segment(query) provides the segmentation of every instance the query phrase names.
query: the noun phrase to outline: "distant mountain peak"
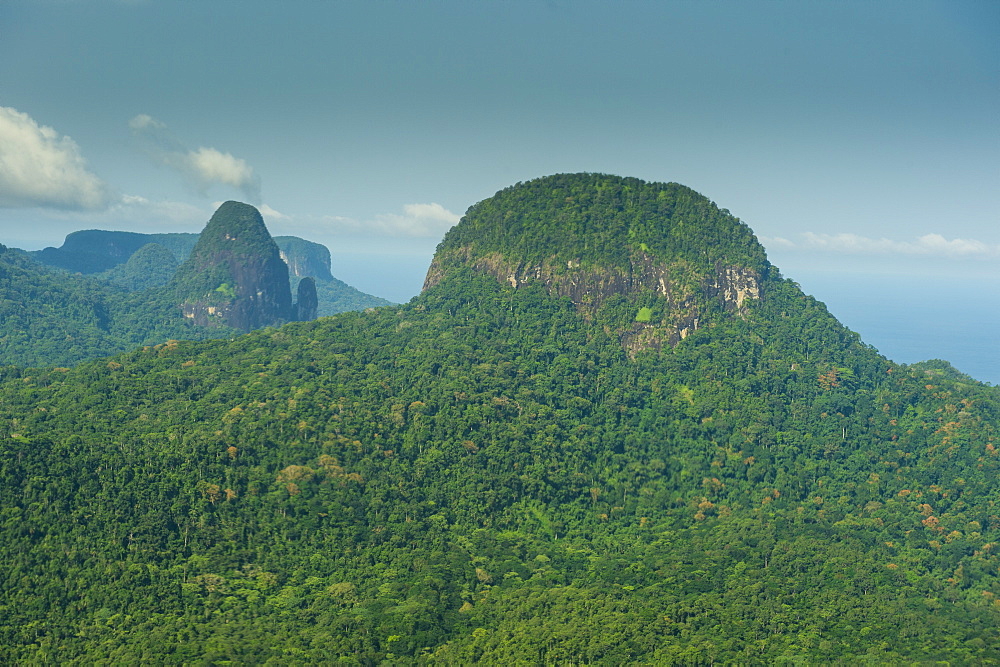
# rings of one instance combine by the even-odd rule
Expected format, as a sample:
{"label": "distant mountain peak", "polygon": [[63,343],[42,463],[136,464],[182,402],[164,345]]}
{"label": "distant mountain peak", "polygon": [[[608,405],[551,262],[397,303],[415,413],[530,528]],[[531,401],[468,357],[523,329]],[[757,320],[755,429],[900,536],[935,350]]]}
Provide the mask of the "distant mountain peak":
{"label": "distant mountain peak", "polygon": [[246,331],[287,321],[292,313],[292,301],[287,267],[258,210],[251,205],[228,200],[219,207],[207,224],[190,256],[179,268],[172,282],[185,315],[201,325],[225,325]]}
{"label": "distant mountain peak", "polygon": [[212,216],[201,234],[193,252],[204,251],[206,246],[211,246],[221,241],[234,242],[233,251],[244,252],[257,252],[263,249],[270,251],[272,247],[277,249],[260,213],[254,206],[240,202],[230,200],[222,203]]}

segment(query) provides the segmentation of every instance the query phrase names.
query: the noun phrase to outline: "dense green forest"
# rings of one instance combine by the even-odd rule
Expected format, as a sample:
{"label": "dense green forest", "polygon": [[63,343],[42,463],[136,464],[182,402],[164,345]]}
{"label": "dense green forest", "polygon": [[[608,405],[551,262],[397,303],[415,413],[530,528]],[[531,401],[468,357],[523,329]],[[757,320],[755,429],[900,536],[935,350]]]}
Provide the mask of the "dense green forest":
{"label": "dense green forest", "polygon": [[[135,291],[88,276],[70,273],[38,264],[22,251],[0,246],[0,363],[27,366],[57,365],[64,366],[130,349],[145,343],[161,342],[170,339],[198,339],[235,335],[238,331],[225,329],[209,330],[195,326],[184,318],[176,305],[152,288]],[[121,281],[140,281],[140,273],[122,271]],[[140,251],[136,263],[142,267],[144,256],[156,255],[157,250],[151,248]]]}
{"label": "dense green forest", "polygon": [[[7,663],[300,664],[708,664],[712,663],[995,664],[1000,661],[1000,489],[997,484],[1000,393],[937,361],[906,368],[884,358],[770,265],[747,227],[686,187],[580,173],[516,185],[475,206],[442,242],[423,295],[406,304],[264,329],[228,340],[170,341],[64,369],[0,369],[0,661]],[[741,275],[740,297],[725,281]],[[566,286],[604,281],[592,290]]]}
{"label": "dense green forest", "polygon": [[[122,352],[144,344],[158,344],[170,339],[226,338],[239,333],[238,327],[224,326],[207,329],[184,317],[179,305],[181,284],[210,285],[206,290],[234,283],[232,276],[219,277],[219,263],[188,263],[200,234],[147,234],[85,230],[68,235],[63,246],[30,253],[0,245],[0,363],[24,366],[69,366],[88,359]],[[305,276],[315,279],[319,316],[386,305],[391,302],[363,293],[330,275],[330,252],[323,246],[296,237],[273,238],[286,261],[298,272],[288,282],[292,295]],[[265,238],[250,247],[269,248]]]}

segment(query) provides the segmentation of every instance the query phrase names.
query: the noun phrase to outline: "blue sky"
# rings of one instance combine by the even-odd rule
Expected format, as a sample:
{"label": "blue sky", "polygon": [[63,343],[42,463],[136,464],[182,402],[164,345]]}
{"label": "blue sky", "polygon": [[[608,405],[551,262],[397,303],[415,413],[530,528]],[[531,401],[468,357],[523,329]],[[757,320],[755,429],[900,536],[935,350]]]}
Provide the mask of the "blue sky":
{"label": "blue sky", "polygon": [[[976,314],[1000,309],[1000,2],[711,1],[351,1],[3,0],[0,11],[0,244],[31,249],[60,244],[66,233],[85,228],[199,232],[219,201],[236,198],[260,206],[273,234],[295,234],[328,245],[334,257],[333,274],[363,290],[402,302],[417,293],[438,240],[470,205],[513,183],[557,172],[593,171],[687,184],[746,221],[763,241],[773,262],[863,335],[890,356],[908,363],[925,357],[968,358],[958,367],[1000,383],[1000,362],[969,367],[996,350],[981,341],[998,320]],[[978,333],[973,341],[967,325],[940,330],[942,315],[925,315],[929,293],[944,297]],[[894,320],[918,346],[894,347]]]}

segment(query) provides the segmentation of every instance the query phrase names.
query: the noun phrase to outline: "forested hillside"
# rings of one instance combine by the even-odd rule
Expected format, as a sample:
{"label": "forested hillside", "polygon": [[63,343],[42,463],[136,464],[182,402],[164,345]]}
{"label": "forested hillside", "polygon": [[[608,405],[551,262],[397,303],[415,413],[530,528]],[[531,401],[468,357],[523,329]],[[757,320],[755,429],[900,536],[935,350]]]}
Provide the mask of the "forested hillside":
{"label": "forested hillside", "polygon": [[[201,339],[211,336],[226,336],[238,333],[234,330],[209,330],[197,327],[185,318],[175,304],[147,291],[132,291],[91,277],[72,274],[43,266],[31,260],[25,252],[0,246],[0,364],[15,364],[23,366],[66,366],[131,349],[143,343],[173,339]],[[141,280],[137,273],[122,273],[122,280]]]}
{"label": "forested hillside", "polygon": [[201,343],[172,341],[66,369],[4,369],[0,392],[0,660],[4,662],[467,664],[927,663],[996,664],[1000,659],[999,391],[951,371],[944,361],[907,369],[883,358],[773,267],[747,227],[688,188],[581,173],[516,185],[473,207],[440,245],[423,294],[404,306],[381,308]]}
{"label": "forested hillside", "polygon": [[[255,239],[235,264],[223,255],[190,263],[189,259],[199,240],[199,234],[147,234],[85,230],[68,235],[62,247],[29,253],[0,245],[0,365],[39,366],[66,366],[170,339],[224,338],[252,328],[390,304],[387,300],[362,293],[330,275],[330,253],[324,246],[293,237],[270,238],[261,218]],[[292,306],[290,295],[298,291],[300,282],[312,279],[317,306],[309,310]],[[187,299],[210,302],[216,317],[196,316],[190,303],[186,314],[182,303]],[[245,222],[236,219],[230,236],[244,232]],[[222,310],[235,311],[232,322],[220,322]],[[290,281],[285,265],[294,267],[295,278]],[[253,206],[240,205],[260,218]]]}

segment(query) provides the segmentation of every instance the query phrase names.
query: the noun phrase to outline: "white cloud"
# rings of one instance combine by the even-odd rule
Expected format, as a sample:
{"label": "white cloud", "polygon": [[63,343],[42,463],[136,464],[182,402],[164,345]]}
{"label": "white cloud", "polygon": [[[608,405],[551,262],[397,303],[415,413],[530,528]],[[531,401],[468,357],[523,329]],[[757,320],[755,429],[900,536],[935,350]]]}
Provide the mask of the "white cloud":
{"label": "white cloud", "polygon": [[192,150],[183,146],[169,130],[165,124],[146,114],[140,114],[129,120],[129,126],[135,136],[143,142],[147,152],[153,160],[171,168],[183,175],[203,194],[213,185],[226,185],[238,189],[253,203],[260,202],[260,182],[252,167],[244,160],[211,147],[200,147]]}
{"label": "white cloud", "polygon": [[938,234],[928,234],[918,238],[916,246],[918,252],[941,253],[951,255],[971,255],[992,256],[1000,254],[1000,245],[992,246],[978,240],[957,238],[949,240]]}
{"label": "white cloud", "polygon": [[439,237],[460,220],[460,216],[435,203],[422,204],[417,203],[404,205],[402,214],[391,213],[379,215],[369,220],[364,221],[338,216],[328,216],[321,219],[329,231],[354,234],[365,233],[386,236],[419,237],[426,238]]}
{"label": "white cloud", "polygon": [[458,223],[461,217],[449,211],[439,204],[435,203],[428,204],[408,204],[404,206],[404,211],[407,216],[414,219],[422,219],[438,221],[443,223],[447,223],[449,227]]}
{"label": "white cloud", "polygon": [[105,208],[110,200],[108,188],[102,180],[89,171],[76,143],[69,136],[61,136],[52,128],[38,125],[31,117],[10,107],[0,107],[0,207],[47,207],[80,210],[95,210]]}
{"label": "white cloud", "polygon": [[782,237],[764,237],[762,236],[758,239],[768,248],[773,248],[777,247],[786,248],[795,248],[796,244],[790,240]]}
{"label": "white cloud", "polygon": [[232,186],[248,194],[253,194],[255,199],[259,199],[259,183],[252,168],[245,161],[230,154],[221,152],[213,148],[200,147],[181,156],[178,166],[192,175],[205,187],[218,183]]}
{"label": "white cloud", "polygon": [[146,114],[139,114],[131,119],[128,124],[133,131],[166,130],[166,126],[152,117]]}
{"label": "white cloud", "polygon": [[984,258],[1000,256],[1000,245],[993,245],[974,239],[955,238],[950,240],[939,234],[927,234],[912,240],[896,240],[885,238],[871,238],[851,233],[829,234],[807,232],[802,235],[802,242],[796,242],[780,237],[762,238],[762,242],[773,249],[781,249],[815,251],[849,254],[914,255],[945,257]]}
{"label": "white cloud", "polygon": [[186,203],[167,200],[153,201],[137,195],[123,195],[120,200],[110,207],[104,219],[108,221],[104,224],[125,223],[129,226],[141,226],[158,232],[162,226],[166,225],[172,228],[179,226],[205,226],[212,212]]}
{"label": "white cloud", "polygon": [[291,220],[291,217],[280,212],[266,204],[262,204],[257,207],[263,218],[268,221],[286,221]]}

